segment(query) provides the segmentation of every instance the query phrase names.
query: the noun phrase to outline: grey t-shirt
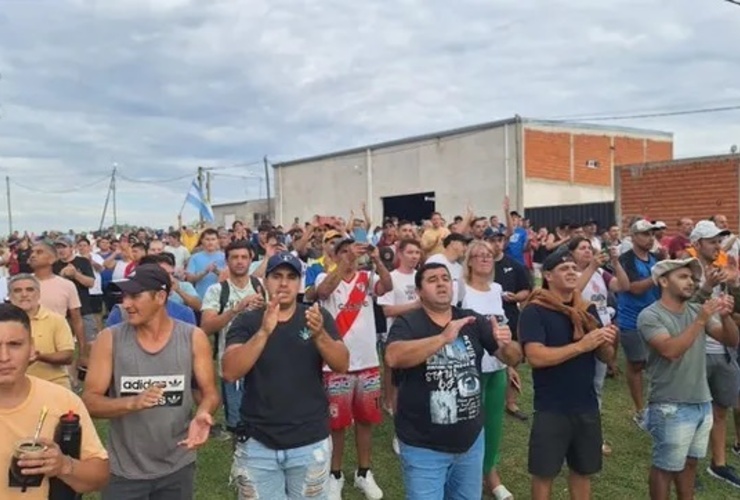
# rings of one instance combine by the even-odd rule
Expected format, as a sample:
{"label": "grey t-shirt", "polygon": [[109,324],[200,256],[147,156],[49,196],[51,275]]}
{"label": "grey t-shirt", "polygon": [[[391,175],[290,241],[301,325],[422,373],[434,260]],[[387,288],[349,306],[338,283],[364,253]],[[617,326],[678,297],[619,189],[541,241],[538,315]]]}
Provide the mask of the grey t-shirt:
{"label": "grey t-shirt", "polygon": [[[706,335],[700,335],[679,360],[672,361],[662,356],[649,345],[649,354],[646,367],[650,380],[648,394],[648,403],[678,403],[697,404],[711,401],[711,396],[707,381],[705,348],[707,339]],[[661,334],[667,333],[673,337],[679,336],[696,318],[701,308],[701,304],[687,303],[686,308],[682,313],[675,313],[668,310],[659,302],[655,302],[640,313],[637,319],[637,327],[646,342]],[[719,321],[713,316],[706,328]]]}

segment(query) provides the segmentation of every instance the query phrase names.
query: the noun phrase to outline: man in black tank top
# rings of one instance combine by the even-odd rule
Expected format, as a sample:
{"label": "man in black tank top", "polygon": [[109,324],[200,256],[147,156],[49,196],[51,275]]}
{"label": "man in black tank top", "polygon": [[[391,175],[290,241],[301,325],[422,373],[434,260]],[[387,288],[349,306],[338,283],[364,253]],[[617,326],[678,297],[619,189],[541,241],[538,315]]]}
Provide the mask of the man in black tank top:
{"label": "man in black tank top", "polygon": [[317,304],[311,306],[297,302],[303,265],[298,258],[288,253],[281,253],[269,258],[266,268],[265,286],[271,299],[265,308],[241,313],[232,323],[226,338],[226,348],[222,363],[223,377],[230,382],[243,379],[244,387],[232,474],[241,500],[256,498],[279,499],[327,498],[331,453],[328,398],[324,389],[322,369],[325,363],[335,372],[346,373],[349,366],[349,351],[340,339],[332,316]]}
{"label": "man in black tank top", "polygon": [[[100,333],[92,350],[83,399],[92,417],[110,419],[108,449],[111,465],[111,479],[102,496],[103,500],[131,500],[145,498],[152,500],[192,500],[194,492],[195,449],[207,441],[213,420],[212,415],[220,404],[219,392],[216,387],[210,344],[203,330],[169,317],[165,306],[171,289],[170,275],[158,264],[145,264],[137,267],[127,280],[115,283],[123,294],[122,306],[127,315],[126,321]],[[193,416],[194,403],[191,388],[193,377],[202,395]]]}

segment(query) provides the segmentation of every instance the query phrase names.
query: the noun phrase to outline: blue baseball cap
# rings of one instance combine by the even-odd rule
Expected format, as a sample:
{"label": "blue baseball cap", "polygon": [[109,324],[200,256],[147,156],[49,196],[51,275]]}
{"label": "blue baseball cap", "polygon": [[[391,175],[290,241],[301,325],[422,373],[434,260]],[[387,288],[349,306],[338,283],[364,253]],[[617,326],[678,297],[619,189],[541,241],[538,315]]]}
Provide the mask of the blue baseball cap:
{"label": "blue baseball cap", "polygon": [[290,267],[293,270],[299,275],[302,275],[303,271],[303,263],[295,256],[288,252],[281,252],[269,258],[266,269],[266,275],[270,274],[278,268],[284,266]]}

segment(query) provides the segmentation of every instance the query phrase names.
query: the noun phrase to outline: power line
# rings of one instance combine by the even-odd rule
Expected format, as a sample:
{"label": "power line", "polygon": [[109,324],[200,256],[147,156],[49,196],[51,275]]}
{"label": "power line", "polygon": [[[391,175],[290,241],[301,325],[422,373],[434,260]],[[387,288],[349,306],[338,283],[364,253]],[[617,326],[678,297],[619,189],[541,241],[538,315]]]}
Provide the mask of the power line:
{"label": "power line", "polygon": [[245,168],[253,166],[262,165],[262,160],[255,160],[257,161],[244,162],[226,166],[203,167],[205,171],[214,171],[231,169],[238,168]]}
{"label": "power line", "polygon": [[553,119],[556,121],[576,120],[580,121],[608,121],[634,119],[661,117],[689,115],[715,113],[740,110],[740,105],[731,105],[726,106],[690,109],[674,111],[648,113],[625,115],[597,116],[561,117]]}
{"label": "power line", "polygon": [[727,2],[735,5],[740,6],[740,1],[736,0],[724,0]]}
{"label": "power line", "polygon": [[116,177],[129,182],[136,183],[152,184],[167,183],[182,180],[189,178],[193,178],[194,174],[191,173],[172,178],[162,179],[137,179],[129,177],[119,173],[118,172]]}
{"label": "power line", "polygon": [[109,179],[111,177],[107,175],[103,177],[89,183],[74,187],[75,188],[68,188],[57,190],[44,190],[29,186],[22,183],[19,183],[11,178],[10,182],[15,185],[21,188],[29,191],[38,193],[43,194],[67,194],[83,190],[89,188]]}

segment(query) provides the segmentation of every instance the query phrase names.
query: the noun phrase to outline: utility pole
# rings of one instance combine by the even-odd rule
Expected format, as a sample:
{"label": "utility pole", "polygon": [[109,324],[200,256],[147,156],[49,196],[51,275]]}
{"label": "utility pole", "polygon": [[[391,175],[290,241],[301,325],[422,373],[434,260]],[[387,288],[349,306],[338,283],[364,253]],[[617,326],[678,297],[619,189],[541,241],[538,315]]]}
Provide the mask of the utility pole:
{"label": "utility pole", "polygon": [[114,166],[112,174],[111,185],[112,200],[113,210],[113,228],[114,236],[117,236],[118,232],[117,204],[116,190],[117,190],[116,184],[117,164],[114,163]]}
{"label": "utility pole", "polygon": [[[203,193],[204,175],[204,168],[200,165],[197,170],[197,180],[199,188],[201,193]],[[204,220],[202,213],[199,214],[199,219],[201,227],[203,226]]]}
{"label": "utility pole", "polygon": [[269,169],[269,164],[268,157],[265,155],[263,160],[264,162],[265,183],[266,189],[266,193],[268,208],[268,218],[273,225],[275,222],[272,215],[272,205],[270,184]]}
{"label": "utility pole", "polygon": [[115,174],[112,173],[111,178],[105,200],[103,210],[99,227],[99,232],[102,232],[109,202],[111,195],[113,189],[114,183]]}
{"label": "utility pole", "polygon": [[206,173],[206,189],[205,194],[206,200],[210,205],[211,201],[211,181],[212,175],[209,169]]}
{"label": "utility pole", "polygon": [[13,234],[12,210],[11,203],[10,176],[5,176],[6,184],[7,208],[8,216],[9,232],[9,236]]}

